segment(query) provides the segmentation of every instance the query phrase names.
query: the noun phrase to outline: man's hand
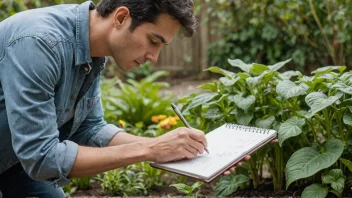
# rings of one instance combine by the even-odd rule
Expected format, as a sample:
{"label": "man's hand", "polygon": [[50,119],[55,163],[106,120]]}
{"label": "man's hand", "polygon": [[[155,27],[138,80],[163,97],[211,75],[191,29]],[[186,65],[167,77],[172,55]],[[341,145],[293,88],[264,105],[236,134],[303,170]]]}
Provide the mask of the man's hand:
{"label": "man's hand", "polygon": [[[242,164],[240,161],[239,163],[232,167],[226,171],[224,173],[225,176],[230,174],[235,171],[236,166],[241,166]],[[248,161],[250,159],[250,155],[248,155],[243,159],[246,161]],[[277,143],[278,141],[278,139],[274,139],[274,140],[270,142],[272,143]]]}
{"label": "man's hand", "polygon": [[158,137],[151,140],[149,146],[151,154],[151,161],[160,163],[179,160],[186,158],[189,159],[194,158],[199,153],[204,153],[204,148],[207,144],[204,132],[200,131],[196,129],[192,129],[183,127],[180,127],[163,135]]}

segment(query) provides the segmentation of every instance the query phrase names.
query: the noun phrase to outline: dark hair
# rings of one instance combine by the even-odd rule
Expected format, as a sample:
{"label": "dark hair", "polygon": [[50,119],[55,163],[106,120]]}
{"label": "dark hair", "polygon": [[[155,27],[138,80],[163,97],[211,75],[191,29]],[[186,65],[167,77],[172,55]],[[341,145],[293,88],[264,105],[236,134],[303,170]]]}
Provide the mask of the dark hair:
{"label": "dark hair", "polygon": [[132,31],[137,27],[142,24],[147,22],[154,23],[159,15],[163,13],[168,14],[178,20],[182,27],[183,32],[186,37],[192,36],[195,30],[198,25],[198,21],[193,12],[193,0],[101,0],[97,7],[97,11],[100,16],[104,17],[108,16],[119,7],[123,6],[127,7],[130,11],[132,19],[132,23],[130,29]]}

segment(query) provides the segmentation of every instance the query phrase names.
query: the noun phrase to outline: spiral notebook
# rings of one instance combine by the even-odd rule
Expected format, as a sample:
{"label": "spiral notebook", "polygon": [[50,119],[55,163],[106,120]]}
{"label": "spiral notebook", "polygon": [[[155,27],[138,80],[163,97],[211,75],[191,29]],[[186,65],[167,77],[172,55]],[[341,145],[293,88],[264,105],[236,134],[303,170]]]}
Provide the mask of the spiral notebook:
{"label": "spiral notebook", "polygon": [[209,154],[205,152],[202,154],[198,154],[195,158],[191,159],[165,163],[151,163],[151,166],[157,168],[183,175],[208,183],[210,182],[240,161],[247,155],[252,153],[261,147],[275,139],[278,133],[274,130],[233,124],[225,124],[206,134],[208,145]]}

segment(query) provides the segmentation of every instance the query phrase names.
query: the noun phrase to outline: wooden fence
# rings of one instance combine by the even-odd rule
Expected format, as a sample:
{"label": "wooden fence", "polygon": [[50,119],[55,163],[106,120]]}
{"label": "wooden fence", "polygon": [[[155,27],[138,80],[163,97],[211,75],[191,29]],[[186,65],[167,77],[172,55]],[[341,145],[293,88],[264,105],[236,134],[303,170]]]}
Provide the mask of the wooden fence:
{"label": "wooden fence", "polygon": [[[201,23],[198,28],[196,33],[190,38],[186,38],[181,36],[176,36],[171,44],[163,48],[159,56],[158,62],[156,63],[154,68],[157,70],[165,70],[170,71],[171,75],[180,75],[185,76],[189,75],[194,74],[200,75],[201,78],[206,76],[205,72],[200,72],[204,69],[208,67],[207,62],[207,50],[209,43],[217,39],[217,37],[210,34],[210,27],[208,23]],[[207,17],[206,11],[204,11],[199,16],[200,22]],[[203,7],[203,10],[207,8]]]}

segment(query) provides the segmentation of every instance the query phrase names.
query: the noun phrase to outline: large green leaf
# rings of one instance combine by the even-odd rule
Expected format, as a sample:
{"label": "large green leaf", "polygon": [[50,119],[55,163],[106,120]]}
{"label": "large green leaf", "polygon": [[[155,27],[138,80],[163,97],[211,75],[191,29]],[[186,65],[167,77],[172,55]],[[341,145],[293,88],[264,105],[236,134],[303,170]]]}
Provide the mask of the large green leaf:
{"label": "large green leaf", "polygon": [[244,61],[238,59],[232,60],[228,59],[228,61],[231,66],[240,68],[241,70],[245,72],[250,73],[251,67],[252,69],[252,64],[247,64],[243,62]]}
{"label": "large green leaf", "polygon": [[202,93],[193,98],[189,105],[188,106],[184,111],[186,111],[190,109],[192,109],[208,102],[218,95],[218,93]]}
{"label": "large green leaf", "polygon": [[208,71],[212,71],[210,72],[221,74],[225,76],[229,79],[233,79],[236,75],[235,73],[222,69],[218,67],[211,67],[205,70]]}
{"label": "large green leaf", "polygon": [[312,74],[316,74],[316,76],[328,73],[334,70],[336,70],[340,71],[341,74],[346,68],[346,66],[325,66],[327,67],[323,67],[316,69],[318,70],[313,71]]}
{"label": "large green leaf", "polygon": [[292,60],[293,59],[289,59],[275,64],[273,65],[268,66],[269,69],[273,71],[278,71],[280,69],[286,64]]}
{"label": "large green leaf", "polygon": [[293,77],[295,76],[299,76],[303,74],[302,73],[298,71],[294,71],[290,70],[291,71],[282,72],[284,73],[279,73],[278,76],[284,80],[289,80]]}
{"label": "large green leaf", "polygon": [[266,74],[271,73],[268,71],[269,70],[265,71],[260,75],[255,77],[250,77],[246,79],[246,83],[252,88],[253,88],[259,84],[260,84],[262,80]]}
{"label": "large green leaf", "polygon": [[341,98],[343,94],[339,92],[334,96],[332,96],[328,98],[324,93],[320,92],[312,92],[306,96],[305,100],[307,104],[311,109],[310,111],[311,115],[312,116],[318,112],[328,107],[333,104]]}
{"label": "large green leaf", "polygon": [[230,86],[234,85],[237,81],[241,79],[242,78],[238,76],[234,78],[232,78],[230,79],[226,77],[222,77],[219,79],[222,84],[226,86]]}
{"label": "large green leaf", "polygon": [[303,118],[299,118],[295,116],[289,119],[285,122],[281,124],[279,129],[278,132],[278,138],[280,146],[282,146],[282,143],[288,138],[297,136],[302,133],[302,127],[303,127],[305,123],[305,119]]}
{"label": "large green leaf", "polygon": [[335,190],[341,194],[344,188],[345,182],[346,177],[343,174],[342,170],[340,169],[331,169],[328,174],[323,176],[322,175],[322,179],[323,183],[327,184],[331,184],[331,187]]}
{"label": "large green leaf", "polygon": [[277,94],[287,100],[287,99],[301,95],[307,94],[306,93],[306,89],[307,91],[308,87],[298,86],[296,86],[296,84],[289,80],[284,80],[280,82],[279,83],[276,88],[276,90]]}
{"label": "large green leaf", "polygon": [[198,87],[199,88],[212,91],[213,92],[217,92],[217,84],[216,82],[212,82],[210,83],[206,83]]}
{"label": "large green leaf", "polygon": [[216,185],[215,196],[228,196],[235,192],[237,189],[239,187],[248,183],[249,182],[249,178],[247,176],[243,175],[242,174],[238,175],[231,174],[231,175],[223,177],[220,180]]}
{"label": "large green leaf", "polygon": [[325,198],[328,194],[328,188],[323,186],[322,184],[313,184],[307,187],[306,187],[302,193],[301,197],[304,198]]}
{"label": "large green leaf", "polygon": [[324,143],[324,150],[321,154],[316,150],[310,147],[303,148],[295,152],[290,158],[287,163],[286,168],[286,188],[288,188],[291,183],[299,179],[310,177],[319,171],[329,167],[337,161],[341,155],[344,149],[344,143],[340,140],[336,139],[334,140],[330,140]]}
{"label": "large green leaf", "polygon": [[348,111],[346,111],[345,115],[343,117],[343,122],[348,125],[351,126],[352,126],[352,113]]}
{"label": "large green leaf", "polygon": [[255,102],[255,96],[250,95],[246,97],[242,97],[242,95],[238,94],[239,95],[235,95],[229,96],[229,100],[235,102],[236,106],[237,106],[245,111],[247,111],[251,105],[253,105]]}
{"label": "large green leaf", "polygon": [[265,71],[270,69],[265,65],[254,63],[252,68],[250,72],[251,74],[255,75],[259,75]]}
{"label": "large green leaf", "polygon": [[339,82],[331,86],[331,89],[337,89],[347,94],[352,95],[352,87],[345,84],[341,82]]}
{"label": "large green leaf", "polygon": [[254,116],[253,112],[252,111],[244,113],[244,112],[239,110],[236,115],[236,119],[238,122],[238,124],[245,125],[249,125],[249,124],[253,118]]}
{"label": "large green leaf", "polygon": [[352,162],[351,161],[346,159],[340,158],[340,160],[352,173]]}
{"label": "large green leaf", "polygon": [[256,122],[256,126],[260,128],[264,128],[269,129],[271,128],[271,126],[275,120],[275,116],[270,116],[265,119],[257,119]]}

